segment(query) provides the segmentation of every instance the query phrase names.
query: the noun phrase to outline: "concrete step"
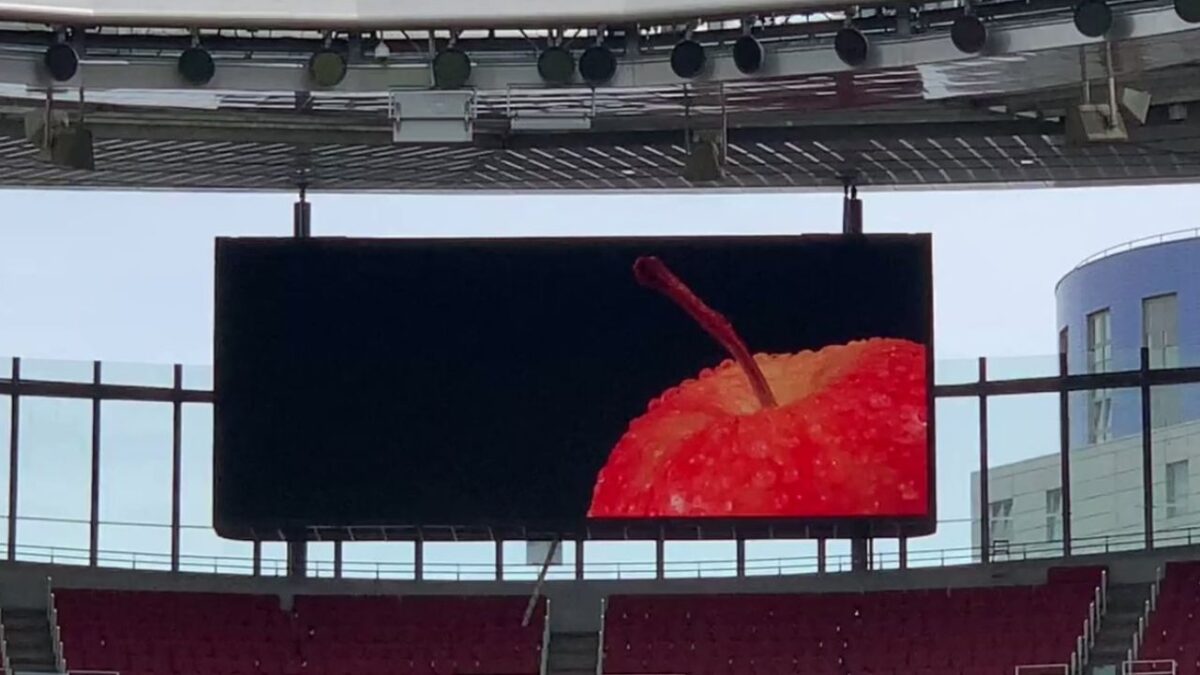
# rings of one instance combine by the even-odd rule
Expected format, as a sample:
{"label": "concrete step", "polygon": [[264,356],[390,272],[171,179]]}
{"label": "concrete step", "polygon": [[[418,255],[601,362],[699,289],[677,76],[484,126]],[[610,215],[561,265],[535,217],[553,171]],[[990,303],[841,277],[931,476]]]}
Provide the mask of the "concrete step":
{"label": "concrete step", "polygon": [[552,651],[549,656],[548,665],[552,670],[583,670],[594,669],[597,659],[596,653],[566,654]]}
{"label": "concrete step", "polygon": [[591,668],[560,669],[552,668],[546,668],[547,675],[596,675],[596,671],[595,666]]}

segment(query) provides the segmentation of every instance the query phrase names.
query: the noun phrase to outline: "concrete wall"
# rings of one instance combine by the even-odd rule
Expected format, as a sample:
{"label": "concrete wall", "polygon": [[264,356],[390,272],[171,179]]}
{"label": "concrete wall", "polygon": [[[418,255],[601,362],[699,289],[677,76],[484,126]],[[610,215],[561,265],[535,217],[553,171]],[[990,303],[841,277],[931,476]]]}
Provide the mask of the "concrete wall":
{"label": "concrete wall", "polygon": [[[1141,547],[1137,535],[1144,532],[1141,435],[1072,450],[1070,454],[1073,539],[1121,535],[1127,547]],[[1200,435],[1200,422],[1191,422],[1153,431],[1152,437],[1154,524],[1156,533],[1196,527],[1195,539],[1200,544]],[[1061,486],[1059,454],[1053,453],[1023,461],[989,468],[989,500],[994,503],[1006,499],[1013,499],[1011,541],[1013,545],[1047,543],[1046,518],[1046,491]],[[1168,519],[1165,508],[1166,488],[1165,484],[1166,464],[1188,459],[1190,494],[1186,511]],[[972,479],[973,544],[980,544],[978,492],[979,472],[973,472]]]}
{"label": "concrete wall", "polygon": [[[978,586],[1036,584],[1044,581],[1048,567],[1066,564],[1063,560],[1042,560],[981,565],[856,573],[759,577],[736,579],[624,580],[548,581],[543,590],[550,601],[552,628],[557,631],[590,631],[599,629],[603,598],[615,594],[784,593],[855,592],[913,588],[948,588]],[[234,576],[135,571],[19,563],[0,563],[0,607],[45,607],[48,577],[55,587],[70,587],[207,592],[238,592],[280,595],[285,607],[296,594],[455,594],[530,595],[534,585],[529,582],[435,582],[257,578]],[[1156,569],[1168,560],[1194,558],[1200,551],[1200,547],[1160,551],[1077,557],[1068,562],[1075,565],[1109,565],[1111,579],[1116,582],[1146,581],[1154,578]]]}
{"label": "concrete wall", "polygon": [[[1105,257],[1071,271],[1059,283],[1056,290],[1058,330],[1068,329],[1068,365],[1070,372],[1087,372],[1087,315],[1107,308],[1111,314],[1111,335],[1115,370],[1137,369],[1143,340],[1142,302],[1144,298],[1170,293],[1177,293],[1181,366],[1200,363],[1200,264],[1200,237],[1137,248]],[[1140,434],[1140,399],[1137,390],[1127,389],[1113,392],[1111,434],[1114,439]],[[1088,392],[1077,392],[1070,397],[1071,447],[1079,447],[1087,444]],[[1181,387],[1180,421],[1200,420],[1200,386]]]}

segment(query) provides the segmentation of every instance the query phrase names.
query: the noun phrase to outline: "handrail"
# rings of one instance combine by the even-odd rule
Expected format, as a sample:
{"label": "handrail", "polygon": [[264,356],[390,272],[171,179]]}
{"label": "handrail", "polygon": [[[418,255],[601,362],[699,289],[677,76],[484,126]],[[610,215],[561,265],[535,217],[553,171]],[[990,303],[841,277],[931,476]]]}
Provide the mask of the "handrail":
{"label": "handrail", "polygon": [[1200,227],[1178,230],[1142,237],[1124,242],[1104,249],[1085,258],[1074,267],[1072,271],[1076,270],[1086,265],[1118,253],[1129,251],[1148,246],[1175,241],[1185,240],[1200,237]]}
{"label": "handrail", "polygon": [[[1176,675],[1178,670],[1178,662],[1173,659],[1150,659],[1148,660],[1127,660],[1121,664],[1121,671],[1122,675]],[[1137,669],[1141,665],[1148,665],[1152,667],[1147,670]],[[1163,669],[1158,667],[1167,665],[1167,668]]]}
{"label": "handrail", "polygon": [[600,626],[598,634],[597,654],[595,675],[603,675],[604,669],[604,660],[605,652],[604,648],[605,636],[605,628],[607,608],[607,597],[601,597],[600,622]]}
{"label": "handrail", "polygon": [[1023,664],[1014,666],[1014,675],[1021,675],[1023,671],[1034,670],[1059,670],[1065,675],[1067,674],[1070,668],[1070,664],[1064,663],[1048,663],[1046,664]]}
{"label": "handrail", "polygon": [[551,599],[545,598],[546,608],[543,624],[542,645],[539,666],[539,675],[548,675],[549,655],[551,644],[551,632],[550,628],[551,622]]}
{"label": "handrail", "polygon": [[8,654],[7,643],[7,639],[3,622],[3,611],[0,607],[0,668],[5,673],[12,673],[11,665]]}
{"label": "handrail", "polygon": [[1138,617],[1138,621],[1132,639],[1130,648],[1126,652],[1126,663],[1136,663],[1140,654],[1140,650],[1145,638],[1145,633],[1148,627],[1153,613],[1157,607],[1157,599],[1161,584],[1163,570],[1161,566],[1157,566],[1155,573],[1155,580],[1150,584],[1149,597],[1144,601],[1142,614]]}
{"label": "handrail", "polygon": [[58,619],[58,615],[53,590],[52,577],[47,577],[46,582],[47,606],[47,619],[51,633],[51,643],[54,654],[56,670],[60,673],[68,672]]}
{"label": "handrail", "polygon": [[[779,576],[815,573],[820,556],[814,554],[763,558],[748,558],[743,562],[746,576]],[[179,558],[179,571],[194,573],[249,575],[253,573],[253,558],[245,556],[183,554]],[[423,563],[424,579],[445,581],[496,580],[495,562],[427,562]],[[908,568],[978,564],[982,550],[976,545],[907,551]],[[170,552],[98,550],[97,565],[103,568],[171,570]],[[416,575],[413,561],[387,561],[343,560],[343,577],[378,579],[413,579]],[[703,578],[709,576],[737,576],[737,562],[732,558],[665,562],[664,569],[668,578]],[[584,578],[643,579],[656,577],[656,563],[652,560],[639,561],[589,562],[584,563]],[[89,553],[86,548],[17,544],[15,558],[22,562],[89,564]],[[1078,555],[1105,553],[1134,547],[1145,540],[1140,532],[1072,538],[1073,554]],[[1048,559],[1062,557],[1062,542],[1010,544],[1006,555],[993,555],[994,563]],[[1156,537],[1157,547],[1200,545],[1200,526],[1158,531]],[[527,582],[536,576],[536,570],[527,564],[505,564],[503,578]],[[851,554],[840,553],[827,555],[827,571],[842,572],[851,570]],[[286,572],[286,560],[268,557],[260,560],[267,576],[280,576]],[[881,568],[899,568],[899,551],[878,551]],[[331,576],[322,573],[332,570],[332,561],[309,559],[310,576]],[[575,578],[575,569],[551,569],[547,579]],[[1101,609],[1107,608],[1107,595],[1101,594]],[[7,552],[7,544],[0,543],[0,553]]]}

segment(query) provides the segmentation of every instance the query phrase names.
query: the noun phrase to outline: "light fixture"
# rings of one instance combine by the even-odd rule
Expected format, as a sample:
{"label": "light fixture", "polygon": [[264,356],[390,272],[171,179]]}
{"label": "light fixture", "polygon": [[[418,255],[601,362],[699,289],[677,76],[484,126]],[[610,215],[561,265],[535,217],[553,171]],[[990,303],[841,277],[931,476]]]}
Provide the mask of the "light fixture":
{"label": "light fixture", "polygon": [[969,54],[975,54],[981,52],[987,44],[987,30],[983,22],[976,16],[972,14],[964,14],[954,21],[951,28],[951,38],[954,45],[959,51]]}
{"label": "light fixture", "polygon": [[579,60],[578,66],[581,77],[589,84],[594,86],[604,84],[610,81],[615,75],[617,63],[614,54],[605,45],[597,43],[584,51]]}
{"label": "light fixture", "polygon": [[372,52],[372,57],[378,61],[385,61],[389,59],[391,54],[390,48],[384,39],[380,38],[377,43],[376,43]]}
{"label": "light fixture", "polygon": [[575,59],[569,50],[560,46],[551,46],[540,53],[537,64],[538,73],[543,80],[549,84],[558,85],[566,85],[573,79],[575,71]]}
{"label": "light fixture", "polygon": [[449,90],[462,88],[470,78],[472,66],[469,55],[456,47],[451,46],[439,52],[435,57],[432,65],[434,84],[436,88]]}
{"label": "light fixture", "polygon": [[185,81],[193,85],[204,85],[211,81],[215,73],[215,63],[210,53],[205,49],[197,45],[184,50],[180,55],[177,64],[178,72]]}
{"label": "light fixture", "polygon": [[734,42],[732,53],[735,65],[742,74],[753,74],[761,70],[765,59],[765,51],[761,43],[751,35],[744,35]]}
{"label": "light fixture", "polygon": [[1091,38],[1103,37],[1111,28],[1113,23],[1113,13],[1106,0],[1082,0],[1075,7],[1073,17],[1074,23],[1078,31],[1085,36]]}
{"label": "light fixture", "polygon": [[1188,23],[1200,23],[1200,0],[1174,0],[1174,8],[1178,16],[1184,21]]}
{"label": "light fixture", "polygon": [[848,25],[836,32],[834,43],[835,51],[840,59],[847,65],[854,67],[860,66],[866,62],[869,51],[869,46],[866,36],[860,31]]}
{"label": "light fixture", "polygon": [[308,68],[310,77],[315,84],[320,87],[332,87],[341,83],[347,73],[347,61],[342,54],[329,47],[325,47],[313,54],[309,61]]}
{"label": "light fixture", "polygon": [[690,38],[685,38],[676,44],[671,53],[670,62],[672,71],[680,78],[689,79],[696,77],[703,71],[706,64],[706,56],[704,47]]}
{"label": "light fixture", "polygon": [[60,82],[67,81],[73,78],[77,73],[79,60],[76,52],[70,45],[63,42],[58,42],[48,47],[43,56],[43,63],[53,79]]}

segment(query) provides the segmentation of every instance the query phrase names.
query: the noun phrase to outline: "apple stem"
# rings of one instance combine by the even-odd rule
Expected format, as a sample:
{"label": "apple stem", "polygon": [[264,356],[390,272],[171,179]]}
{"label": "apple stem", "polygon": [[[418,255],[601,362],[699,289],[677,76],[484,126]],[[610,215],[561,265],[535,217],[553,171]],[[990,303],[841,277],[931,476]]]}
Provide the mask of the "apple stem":
{"label": "apple stem", "polygon": [[728,319],[707,305],[657,257],[648,256],[637,258],[633,268],[635,279],[642,285],[663,294],[680,306],[710,335],[726,349],[745,373],[758,400],[764,408],[776,407],[777,403],[764,375]]}

